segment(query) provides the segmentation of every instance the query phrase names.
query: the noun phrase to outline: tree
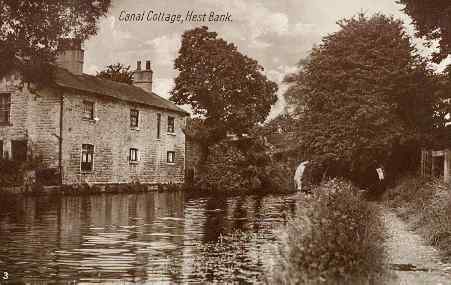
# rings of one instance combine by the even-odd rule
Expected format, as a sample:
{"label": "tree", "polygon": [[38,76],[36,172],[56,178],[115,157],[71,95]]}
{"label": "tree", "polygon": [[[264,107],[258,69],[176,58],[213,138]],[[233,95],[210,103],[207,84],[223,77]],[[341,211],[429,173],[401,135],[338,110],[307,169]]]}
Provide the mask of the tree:
{"label": "tree", "polygon": [[451,53],[451,22],[450,18],[451,14],[451,1],[447,0],[436,0],[432,1],[422,0],[399,0],[398,2],[405,5],[403,11],[412,17],[415,26],[417,30],[417,36],[424,37],[429,40],[439,40],[440,50],[439,52],[434,53],[433,60],[438,63],[445,58]]}
{"label": "tree", "polygon": [[218,138],[224,137],[227,131],[240,135],[247,132],[258,123],[264,121],[269,113],[272,104],[276,102],[277,85],[265,77],[263,67],[254,60],[240,53],[235,45],[217,37],[217,33],[208,31],[208,27],[200,27],[185,32],[182,36],[182,44],[174,67],[180,72],[175,81],[175,86],[171,92],[171,99],[178,104],[190,104],[195,114],[205,117],[205,127],[209,129],[212,136]]}
{"label": "tree", "polygon": [[106,69],[101,71],[102,72],[97,72],[97,77],[108,79],[114,81],[121,82],[129,84],[133,84],[133,76],[134,72],[130,70],[130,66],[126,66],[120,63],[117,63],[112,65],[108,65]]}
{"label": "tree", "polygon": [[[339,21],[340,30],[324,38],[320,46],[313,49],[310,62],[306,64],[297,77],[300,81],[298,93],[305,104],[305,109],[301,122],[300,132],[301,148],[307,153],[331,175],[345,176],[355,180],[381,164],[391,167],[392,173],[400,170],[399,167],[407,167],[407,158],[417,158],[414,153],[432,131],[434,126],[434,110],[437,100],[434,95],[436,86],[434,76],[424,61],[417,53],[404,30],[401,21],[379,14],[369,17],[361,14],[353,18]],[[405,149],[413,150],[401,158],[397,153],[404,153]]]}
{"label": "tree", "polygon": [[83,40],[97,33],[97,20],[106,14],[112,0],[79,1],[65,0],[61,1],[53,0],[0,0],[0,61],[2,65],[0,72],[0,77],[14,68],[22,68],[31,81],[51,73],[43,72],[43,68],[48,68],[48,64],[54,62],[57,46],[59,39],[71,37]]}

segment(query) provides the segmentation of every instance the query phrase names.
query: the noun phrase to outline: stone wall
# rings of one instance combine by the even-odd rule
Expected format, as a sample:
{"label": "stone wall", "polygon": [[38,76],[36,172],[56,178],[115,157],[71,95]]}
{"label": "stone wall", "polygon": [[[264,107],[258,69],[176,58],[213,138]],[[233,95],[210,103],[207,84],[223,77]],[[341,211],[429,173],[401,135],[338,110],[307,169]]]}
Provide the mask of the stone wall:
{"label": "stone wall", "polygon": [[34,90],[30,84],[24,83],[23,84],[19,74],[10,74],[0,80],[0,93],[9,93],[11,97],[10,118],[10,124],[6,125],[0,125],[0,140],[3,144],[3,157],[10,158],[12,149],[12,141],[17,140],[22,140],[27,141],[27,157],[41,157],[45,167],[57,167],[58,163],[59,143],[57,135],[59,134],[59,99],[57,95],[49,90]]}
{"label": "stone wall", "polygon": [[[106,97],[74,91],[47,88],[35,90],[22,82],[18,73],[0,79],[0,92],[11,93],[11,125],[0,125],[0,139],[5,154],[11,156],[11,140],[26,140],[28,145],[28,157],[41,157],[46,167],[59,168],[59,148],[61,96],[63,96],[63,134],[62,148],[63,184],[92,183],[129,183],[133,182],[150,183],[183,183],[185,164],[185,136],[182,130],[186,120],[181,114],[158,109],[143,105],[130,103]],[[92,172],[81,173],[81,152],[82,144],[94,144],[94,168]],[[85,120],[82,113],[84,99],[95,103],[94,117],[99,120]],[[139,110],[139,129],[130,128],[130,108]],[[129,148],[138,148],[140,160],[135,163],[129,161]],[[167,133],[168,116],[175,117],[175,133]],[[157,113],[161,113],[161,136],[157,139]],[[175,163],[167,163],[167,151],[175,151]]]}
{"label": "stone wall", "polygon": [[[185,138],[182,129],[184,125],[184,117],[177,113],[157,109],[142,105],[124,102],[110,98],[78,93],[64,93],[63,127],[63,163],[64,167],[63,174],[65,184],[84,183],[129,183],[133,182],[148,183],[182,183],[184,179],[185,147]],[[82,144],[94,144],[94,168],[92,172],[82,173],[80,167],[81,152]],[[88,100],[94,102],[94,116],[97,120],[88,120],[82,117],[83,100]],[[130,127],[130,109],[139,110],[139,126],[137,130]],[[139,162],[129,162],[129,148],[138,148]],[[175,117],[175,134],[167,133],[167,124],[168,116]],[[176,151],[175,163],[167,163],[167,151]],[[160,139],[157,138],[157,113],[161,113],[161,132]]]}

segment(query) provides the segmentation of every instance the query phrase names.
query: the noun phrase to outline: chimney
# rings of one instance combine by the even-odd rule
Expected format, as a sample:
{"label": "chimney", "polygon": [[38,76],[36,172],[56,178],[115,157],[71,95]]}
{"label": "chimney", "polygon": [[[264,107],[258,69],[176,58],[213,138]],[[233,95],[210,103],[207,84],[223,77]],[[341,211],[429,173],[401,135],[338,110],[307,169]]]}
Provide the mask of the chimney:
{"label": "chimney", "polygon": [[137,66],[133,76],[133,85],[134,85],[141,88],[145,91],[149,93],[152,93],[152,78],[153,72],[151,68],[151,64],[150,60],[147,60],[146,63],[145,70],[141,70],[141,61],[137,61]]}
{"label": "chimney", "polygon": [[60,39],[58,45],[56,63],[59,67],[64,68],[73,73],[78,75],[82,74],[83,70],[84,55],[84,51],[81,47],[81,39],[65,38],[64,39]]}

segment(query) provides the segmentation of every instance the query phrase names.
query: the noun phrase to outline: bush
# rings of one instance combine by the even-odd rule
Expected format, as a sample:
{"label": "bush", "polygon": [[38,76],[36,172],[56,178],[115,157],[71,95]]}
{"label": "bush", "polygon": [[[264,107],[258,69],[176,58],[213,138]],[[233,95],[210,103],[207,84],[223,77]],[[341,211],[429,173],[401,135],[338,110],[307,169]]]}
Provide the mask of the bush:
{"label": "bush", "polygon": [[196,178],[195,184],[197,188],[205,190],[244,191],[251,191],[255,190],[266,191],[287,191],[291,189],[291,171],[287,165],[281,162],[272,161],[269,148],[264,142],[258,139],[251,140],[235,141],[225,141],[213,145],[209,147],[209,154],[207,159],[203,164],[199,174]]}
{"label": "bush", "polygon": [[358,190],[349,183],[339,180],[333,179],[317,187],[312,197],[310,197],[302,211],[295,220],[291,221],[286,230],[281,253],[280,268],[276,268],[273,274],[274,283],[292,284],[333,283],[342,282],[346,284],[365,281],[380,275],[383,271],[384,257],[384,249],[383,244],[385,236],[382,222],[377,215],[377,208],[362,198]]}
{"label": "bush", "polygon": [[0,187],[6,187],[19,186],[23,185],[24,179],[24,175],[26,171],[33,170],[37,168],[41,165],[40,159],[36,159],[29,161],[21,162],[23,161],[16,161],[12,160],[0,159]]}
{"label": "bush", "polygon": [[436,179],[408,176],[400,180],[397,186],[389,190],[385,193],[384,198],[391,207],[395,208],[401,213],[401,217],[405,219],[433,246],[437,246],[443,251],[446,256],[451,257],[451,201],[448,186],[442,180]]}

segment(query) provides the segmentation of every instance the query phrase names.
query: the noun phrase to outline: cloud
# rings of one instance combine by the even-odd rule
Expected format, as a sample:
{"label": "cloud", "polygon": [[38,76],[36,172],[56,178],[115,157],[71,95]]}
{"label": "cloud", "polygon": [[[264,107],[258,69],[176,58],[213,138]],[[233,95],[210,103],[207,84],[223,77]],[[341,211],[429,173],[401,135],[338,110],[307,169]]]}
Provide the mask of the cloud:
{"label": "cloud", "polygon": [[159,64],[166,66],[172,66],[175,59],[177,55],[178,50],[180,49],[181,41],[181,34],[177,33],[172,33],[174,34],[160,36],[151,40],[147,40],[144,44],[152,46],[154,53],[153,61]]}
{"label": "cloud", "polygon": [[174,85],[174,80],[171,78],[161,78],[157,76],[154,76],[153,81],[153,87],[152,85],[153,92],[157,93],[158,95],[167,99],[171,96],[169,93],[172,89]]}

